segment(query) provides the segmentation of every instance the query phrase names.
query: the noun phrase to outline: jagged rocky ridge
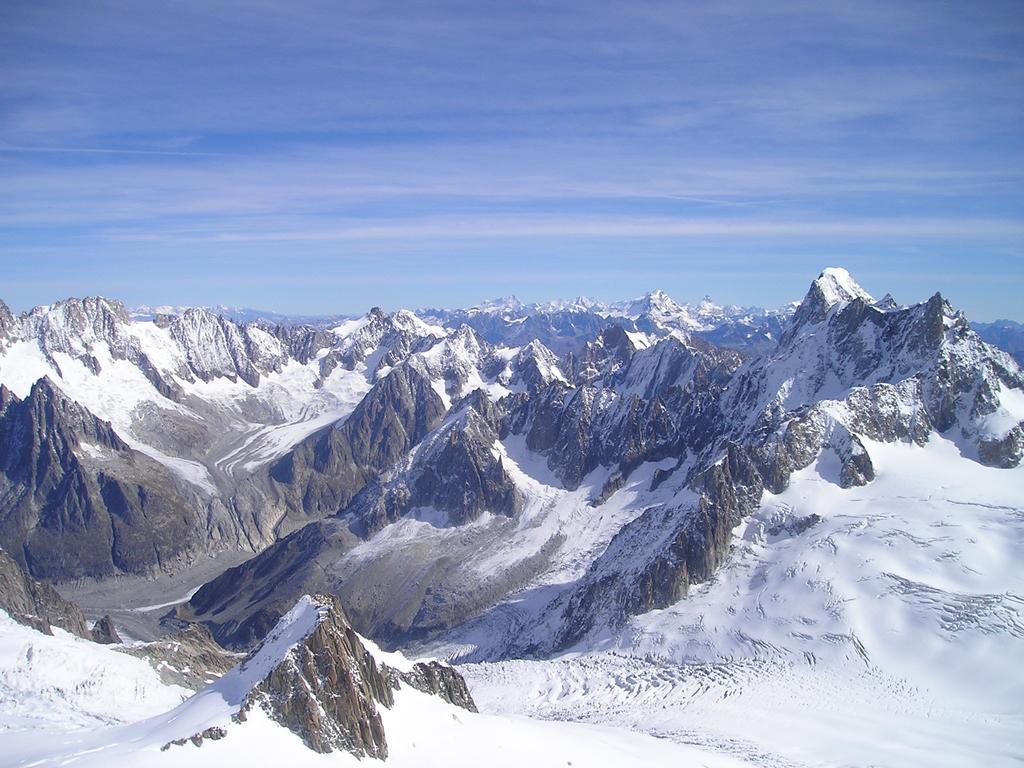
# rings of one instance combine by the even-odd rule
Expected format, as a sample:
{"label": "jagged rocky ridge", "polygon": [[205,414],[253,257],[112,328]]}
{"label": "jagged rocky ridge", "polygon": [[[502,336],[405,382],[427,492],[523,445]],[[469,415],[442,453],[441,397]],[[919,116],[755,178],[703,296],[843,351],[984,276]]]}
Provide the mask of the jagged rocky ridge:
{"label": "jagged rocky ridge", "polygon": [[[36,576],[57,580],[181,570],[196,557],[234,549],[255,551],[308,520],[333,511],[359,488],[352,478],[389,463],[391,454],[376,452],[377,439],[391,423],[368,423],[351,459],[351,473],[306,489],[292,481],[285,489],[268,469],[272,459],[325,422],[345,416],[381,374],[441,333],[404,311],[389,315],[375,309],[364,318],[335,329],[270,327],[263,323],[237,324],[202,310],[188,310],[175,317],[158,316],[151,322],[132,322],[121,305],[104,299],[69,300],[15,317],[4,306],[0,324],[0,429],[5,437],[0,456],[0,541]],[[379,392],[386,409],[395,376]],[[246,460],[262,469],[257,480],[253,476]]]}
{"label": "jagged rocky ridge", "polygon": [[44,377],[34,383],[27,398],[21,400],[0,384],[0,539],[18,562],[37,577],[58,579],[112,575],[118,572],[148,573],[187,557],[233,529],[221,503],[201,500],[162,464],[127,446],[112,427],[66,396],[50,379]]}
{"label": "jagged rocky ridge", "polygon": [[[311,589],[327,588],[342,594],[362,630],[396,643],[438,635],[482,616],[551,567],[553,552],[566,544],[557,533],[499,576],[477,574],[483,584],[466,585],[464,556],[487,559],[486,548],[500,546],[472,524],[484,508],[495,537],[509,530],[499,516],[520,516],[512,467],[496,446],[519,439],[531,455],[542,458],[562,489],[577,490],[595,472],[606,478],[590,490],[589,505],[597,510],[623,488],[640,465],[663,462],[634,502],[636,510],[577,577],[557,592],[498,654],[545,653],[574,644],[598,627],[618,624],[631,615],[666,606],[685,596],[690,585],[708,579],[728,553],[731,530],[757,507],[764,491],[781,492],[791,474],[827,453],[837,462],[836,483],[846,486],[868,483],[875,476],[867,441],[925,441],[936,432],[956,440],[966,458],[998,466],[1014,466],[1021,460],[1021,416],[1012,392],[1020,392],[1024,379],[1009,356],[984,344],[940,296],[908,309],[871,298],[843,270],[828,270],[815,281],[776,347],[746,360],[701,342],[670,337],[649,345],[619,328],[607,329],[567,364],[573,378],[552,378],[548,385],[494,399],[483,392],[453,404],[448,417],[401,462],[363,489],[335,519],[313,524],[201,589],[188,607],[227,643],[247,643],[246,622],[272,620],[281,602]],[[437,555],[404,542],[387,546],[386,528],[405,514],[435,526],[465,528],[467,545]],[[451,483],[438,492],[439,466]]]}
{"label": "jagged rocky ridge", "polygon": [[[157,368],[167,391],[103,420],[103,400],[72,422],[84,434],[97,419],[123,444],[93,459],[124,487],[116,456],[161,465],[180,500],[152,512],[132,551],[155,552],[147,561],[96,556],[89,567],[58,561],[43,575],[54,579],[179,567],[193,557],[223,549],[266,550],[202,588],[179,614],[205,622],[221,642],[249,648],[302,594],[323,589],[341,595],[358,630],[393,643],[428,639],[507,612],[514,595],[535,595],[500,653],[549,652],[632,614],[670,604],[712,573],[728,553],[729,533],[768,490],[779,491],[792,472],[827,454],[837,462],[836,483],[851,485],[872,482],[871,441],[925,441],[936,432],[956,441],[967,459],[1003,467],[1020,463],[1020,371],[1008,356],[984,344],[941,297],[904,309],[889,297],[876,303],[842,270],[826,270],[794,313],[776,313],[779,324],[763,345],[747,345],[743,355],[700,338],[715,328],[659,293],[616,307],[487,308],[458,315],[372,312],[333,328],[239,324],[198,311],[129,326],[111,302],[93,300],[2,318],[6,356],[0,363],[0,379],[23,388],[8,361],[38,346],[64,374],[49,385],[90,397],[70,372],[77,365],[101,379],[131,362],[147,387],[157,387],[129,357],[133,342]],[[97,514],[58,530],[60,542],[100,541],[112,554],[116,521]],[[543,314],[553,349],[540,338],[507,336]],[[160,525],[181,520],[183,508],[198,534],[164,535]],[[1,529],[16,551],[24,547],[27,525]],[[74,470],[69,460],[53,463],[51,486]],[[62,438],[73,456],[81,455],[82,438]],[[242,421],[247,424],[240,444],[225,439]],[[136,482],[134,499],[153,496],[145,482]],[[175,460],[204,475],[187,480]]]}
{"label": "jagged rocky ridge", "polygon": [[826,270],[813,284],[776,349],[747,361],[736,373],[721,401],[718,433],[688,475],[679,506],[649,510],[622,529],[573,590],[550,612],[558,614],[561,628],[548,648],[570,646],[600,624],[618,625],[627,616],[670,605],[685,596],[690,584],[706,580],[727,554],[731,529],[755,510],[765,489],[778,494],[787,487],[789,476],[829,451],[840,467],[836,481],[844,487],[867,484],[875,477],[870,456],[862,440],[926,442],[932,432],[951,434],[966,455],[993,466],[1017,466],[1023,453],[1021,413],[1008,412],[1001,404],[999,392],[1024,389],[1024,377],[1008,355],[986,346],[939,294],[920,305],[904,309],[875,301],[842,270]]}
{"label": "jagged rocky ridge", "polygon": [[320,753],[339,751],[385,760],[389,751],[379,707],[392,708],[396,692],[403,684],[440,697],[450,704],[477,711],[463,678],[452,668],[437,662],[408,663],[401,659],[400,668],[381,662],[353,630],[337,598],[321,595],[302,597],[239,665],[170,714],[171,720],[189,720],[189,709],[202,709],[206,698],[221,698],[226,706],[221,722],[202,721],[203,731],[172,741],[166,749],[191,741],[200,745],[204,739],[230,737],[231,724],[245,721],[254,708],[259,708],[273,720],[298,735],[309,748]]}
{"label": "jagged rocky ridge", "polygon": [[[192,599],[187,617],[208,621],[219,641],[239,647],[253,640],[298,594],[319,589],[338,590],[362,631],[396,640],[454,626],[516,586],[526,583],[548,564],[555,548],[564,543],[556,536],[529,557],[474,584],[470,596],[456,582],[461,566],[459,553],[381,553],[370,562],[346,558],[349,551],[358,559],[359,544],[406,514],[446,527],[464,526],[486,512],[514,522],[523,507],[522,491],[516,487],[505,458],[494,451],[498,438],[521,437],[530,451],[543,458],[567,488],[578,488],[584,477],[605,464],[616,466],[619,481],[642,462],[686,453],[689,443],[704,440],[707,411],[740,358],[702,343],[670,338],[641,350],[631,344],[610,355],[604,345],[590,357],[605,368],[573,387],[561,373],[550,372],[545,386],[506,394],[496,401],[481,388],[451,404],[448,418],[400,461],[357,495],[337,518],[310,525],[199,591]],[[463,329],[459,348],[472,350],[446,378],[449,398],[462,392],[469,377],[488,385],[478,370],[488,370],[492,350]],[[473,378],[465,375],[466,359],[479,359]],[[469,543],[469,551],[479,552],[487,546],[483,541]],[[503,523],[480,528],[498,535]],[[410,555],[417,562],[415,579],[408,569]],[[415,368],[423,363],[414,357],[408,364]],[[453,601],[440,596],[464,594]],[[490,386],[500,388],[501,374]],[[438,372],[452,370],[443,363]]]}
{"label": "jagged rocky ridge", "polygon": [[781,334],[793,309],[793,305],[768,311],[759,307],[719,306],[707,298],[695,305],[680,305],[662,291],[654,291],[638,299],[608,304],[584,298],[546,303],[524,304],[514,297],[498,300],[467,309],[448,310],[426,309],[419,313],[425,318],[449,327],[467,324],[489,343],[520,347],[536,339],[559,355],[579,352],[587,342],[613,326],[660,336],[673,333],[699,338],[722,347],[740,350],[757,350],[772,346]]}

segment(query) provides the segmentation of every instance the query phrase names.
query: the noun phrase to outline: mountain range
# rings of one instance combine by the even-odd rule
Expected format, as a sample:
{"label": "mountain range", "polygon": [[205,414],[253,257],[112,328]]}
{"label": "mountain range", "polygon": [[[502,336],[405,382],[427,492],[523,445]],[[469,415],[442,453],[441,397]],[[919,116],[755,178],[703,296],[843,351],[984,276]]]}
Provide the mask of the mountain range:
{"label": "mountain range", "polygon": [[[661,291],[612,305],[583,299],[527,305],[508,298],[460,310],[371,311],[361,317],[301,318],[202,308],[128,308],[107,298],[70,299],[16,316],[0,303],[0,545],[27,580],[49,582],[86,609],[142,643],[198,626],[229,652],[259,654],[270,636],[302,623],[305,638],[329,615],[335,632],[458,663],[475,698],[493,711],[618,724],[729,752],[761,764],[813,764],[771,738],[772,729],[807,715],[803,709],[741,737],[748,712],[775,703],[781,687],[824,687],[841,679],[850,693],[902,713],[887,726],[958,734],[950,765],[982,748],[993,765],[1018,753],[1019,686],[1004,675],[1012,659],[1024,660],[1024,581],[1012,564],[1020,554],[1024,455],[1024,376],[1020,368],[1020,325],[971,323],[939,294],[911,306],[871,296],[842,268],[829,268],[812,281],[803,300],[777,310],[678,304]],[[736,689],[750,701],[716,736],[693,737],[706,692]],[[383,758],[373,725],[355,741],[327,728],[311,737],[306,715],[295,734]],[[642,703],[653,689],[674,705],[675,719],[644,706],[615,708],[619,688]],[[857,761],[926,764],[930,752],[861,752]],[[511,695],[516,677],[559,696]],[[270,699],[303,686],[291,679],[263,689]],[[845,713],[866,723],[868,709],[851,700]],[[294,707],[270,716],[294,726]],[[936,720],[917,716],[944,707]]]}

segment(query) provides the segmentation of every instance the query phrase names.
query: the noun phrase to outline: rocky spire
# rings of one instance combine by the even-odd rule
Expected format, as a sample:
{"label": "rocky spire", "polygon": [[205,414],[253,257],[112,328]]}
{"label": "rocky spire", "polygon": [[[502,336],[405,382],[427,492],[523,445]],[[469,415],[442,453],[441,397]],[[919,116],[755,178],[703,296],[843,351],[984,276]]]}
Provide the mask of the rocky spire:
{"label": "rocky spire", "polygon": [[[394,706],[395,692],[404,684],[471,711],[477,710],[462,677],[446,664],[403,662],[398,669],[381,662],[350,624],[337,598],[327,595],[305,596],[281,619],[259,645],[240,664],[173,712],[175,721],[201,723],[205,730],[176,739],[170,744],[201,743],[204,737],[219,738],[230,735],[230,721],[243,722],[255,708],[300,737],[309,749],[322,753],[344,751],[360,757],[387,758],[388,748],[380,709]],[[211,710],[210,702],[218,698],[228,705],[228,717],[214,723],[209,717],[196,721],[188,710]]]}
{"label": "rocky spire", "polygon": [[820,322],[834,306],[848,303],[855,300],[861,300],[868,304],[874,304],[875,300],[854,279],[845,268],[831,267],[825,269],[812,283],[798,310],[794,316],[793,327],[801,326],[810,323]]}
{"label": "rocky spire", "polygon": [[309,748],[322,753],[343,750],[359,756],[387,758],[387,746],[383,725],[377,705],[393,706],[394,698],[389,679],[352,628],[336,598],[320,595],[314,598],[304,597],[241,666],[242,671],[258,666],[294,628],[292,623],[303,619],[302,612],[315,612],[311,630],[284,654],[247,697],[242,708],[243,713],[255,706],[261,706],[270,717],[298,735]]}
{"label": "rocky spire", "polygon": [[95,622],[90,633],[92,639],[97,643],[107,645],[120,644],[123,642],[117,631],[112,619],[109,615],[104,615],[101,619]]}
{"label": "rocky spire", "polygon": [[14,326],[15,320],[13,315],[6,303],[0,300],[0,340],[6,337]]}

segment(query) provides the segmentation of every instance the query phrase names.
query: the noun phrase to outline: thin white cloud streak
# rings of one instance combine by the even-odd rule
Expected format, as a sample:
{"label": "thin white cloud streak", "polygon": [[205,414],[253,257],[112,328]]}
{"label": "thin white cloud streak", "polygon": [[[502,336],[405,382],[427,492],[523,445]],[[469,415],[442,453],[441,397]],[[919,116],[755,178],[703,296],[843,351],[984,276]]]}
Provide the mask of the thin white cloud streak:
{"label": "thin white cloud streak", "polygon": [[293,243],[313,242],[432,241],[588,238],[837,238],[926,238],[1011,239],[1024,238],[1024,222],[1011,220],[965,219],[851,219],[827,221],[785,221],[767,220],[574,217],[510,217],[444,217],[376,224],[357,223],[320,230],[256,231],[221,232],[215,229],[156,233],[108,232],[107,239],[118,242],[243,243],[266,242]]}
{"label": "thin white cloud streak", "polygon": [[377,215],[409,216],[457,211],[468,206],[494,209],[519,204],[550,208],[592,203],[606,205],[647,204],[760,209],[782,215],[801,208],[813,210],[824,200],[868,193],[914,195],[931,201],[996,193],[1020,188],[1024,174],[1014,162],[999,165],[971,164],[841,162],[811,159],[707,159],[663,154],[654,158],[598,142],[581,142],[569,154],[556,142],[514,142],[496,145],[440,144],[425,148],[378,148],[360,151],[330,147],[255,157],[197,158],[187,164],[131,162],[90,163],[42,170],[21,165],[12,157],[0,170],[6,181],[0,190],[0,226],[15,228],[47,225],[105,227],[117,224],[156,229],[182,227],[184,218],[220,219],[223,227],[237,226],[237,217],[260,216],[265,226],[323,228],[324,222],[351,216],[353,211],[371,204]]}
{"label": "thin white cloud streak", "polygon": [[[296,8],[294,3],[265,3],[258,12],[227,4],[211,14],[205,6],[46,8],[11,15],[10,42],[71,36],[85,44],[121,53],[133,66],[120,66],[112,55],[63,69],[41,56],[12,57],[6,89],[14,94],[52,94],[52,101],[15,102],[10,127],[39,125],[38,111],[51,132],[60,132],[51,112],[59,103],[75,133],[95,119],[94,132],[155,131],[321,131],[370,126],[374,129],[548,131],[553,118],[562,130],[633,133],[693,120],[720,133],[764,127],[819,139],[823,128],[863,131],[858,118],[889,114],[914,130],[951,135],[1022,112],[1006,95],[1022,82],[1020,68],[955,70],[950,62],[1015,60],[1005,41],[1007,21],[996,12],[971,14],[959,8],[893,7],[892,3],[787,3],[640,3],[518,8],[515,4],[455,11],[435,3],[401,9],[353,4]],[[892,66],[884,62],[910,53],[940,64],[932,67]],[[823,63],[807,56],[806,46],[831,44],[839,55]],[[588,110],[625,110],[631,114],[595,120]]]}

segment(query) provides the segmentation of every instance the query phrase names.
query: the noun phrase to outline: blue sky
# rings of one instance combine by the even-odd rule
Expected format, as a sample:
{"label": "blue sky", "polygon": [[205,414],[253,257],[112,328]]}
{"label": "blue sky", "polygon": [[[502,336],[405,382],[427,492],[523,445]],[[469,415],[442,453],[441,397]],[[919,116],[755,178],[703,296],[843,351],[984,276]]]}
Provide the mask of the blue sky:
{"label": "blue sky", "polygon": [[584,294],[611,300],[661,288],[679,299],[774,305],[800,296],[822,266],[845,265],[869,290],[910,303],[940,290],[975,319],[1024,318],[1024,16],[1020,2],[477,2],[63,2],[5,0],[0,8],[0,295],[17,310],[65,296],[102,293],[131,303],[226,304],[308,313],[360,311],[369,306],[453,306],[513,292],[526,301]]}

